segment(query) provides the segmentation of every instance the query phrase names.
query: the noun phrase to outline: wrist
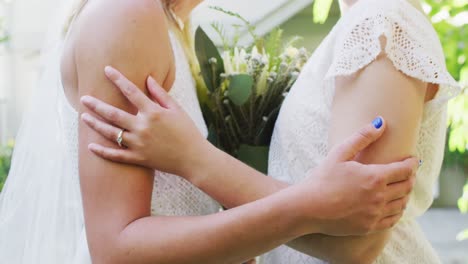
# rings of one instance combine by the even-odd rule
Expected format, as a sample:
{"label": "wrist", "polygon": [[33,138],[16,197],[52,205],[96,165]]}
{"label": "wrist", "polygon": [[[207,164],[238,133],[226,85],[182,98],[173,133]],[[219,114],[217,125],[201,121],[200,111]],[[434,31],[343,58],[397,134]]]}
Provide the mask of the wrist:
{"label": "wrist", "polygon": [[191,158],[186,164],[183,174],[185,179],[187,180],[197,187],[201,189],[201,186],[213,171],[213,167],[215,164],[219,164],[222,157],[222,152],[208,141],[204,139],[195,149],[194,153],[190,154]]}
{"label": "wrist", "polygon": [[308,190],[306,194],[303,189],[304,187],[299,184],[298,185],[294,185],[284,190],[283,191],[286,198],[285,201],[288,201],[283,205],[288,209],[287,215],[290,216],[294,223],[295,232],[301,236],[311,234],[315,234],[320,233],[320,220],[317,216],[318,214],[317,207],[310,203],[314,203],[317,201],[315,199],[305,198],[304,194],[310,198],[310,193],[314,190]]}

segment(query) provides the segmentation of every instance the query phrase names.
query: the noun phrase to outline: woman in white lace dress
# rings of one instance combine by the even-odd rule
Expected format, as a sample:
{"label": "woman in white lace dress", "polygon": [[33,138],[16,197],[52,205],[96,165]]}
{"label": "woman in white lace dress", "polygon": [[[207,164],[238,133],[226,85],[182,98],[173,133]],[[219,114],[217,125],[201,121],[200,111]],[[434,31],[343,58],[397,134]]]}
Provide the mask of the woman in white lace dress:
{"label": "woman in white lace dress", "polygon": [[[439,259],[419,228],[416,218],[425,212],[432,204],[433,191],[443,158],[446,128],[445,114],[447,101],[459,92],[459,87],[447,71],[440,43],[434,30],[422,11],[419,1],[395,0],[342,1],[343,16],[311,58],[285,101],[276,125],[270,151],[269,174],[278,180],[277,191],[284,187],[280,182],[296,184],[304,181],[308,171],[318,165],[327,155],[332,147],[356,130],[374,115],[381,114],[386,118],[388,127],[384,136],[377,142],[358,154],[356,160],[365,163],[383,163],[401,159],[411,155],[417,155],[425,161],[417,175],[415,187],[403,218],[393,229],[365,236],[334,237],[323,235],[310,235],[292,241],[286,246],[282,246],[265,255],[262,260],[267,264],[304,263],[400,263],[417,264],[440,263]],[[202,156],[209,160],[202,162],[183,162],[192,166],[195,174],[210,175],[193,181],[200,188],[225,205],[236,206],[266,196],[276,190],[265,187],[270,180],[266,179],[261,182],[234,175],[243,174],[229,162],[222,163],[219,152],[210,148]],[[134,139],[129,139],[129,150],[117,150],[94,145],[94,151],[105,158],[159,168],[166,159],[159,149],[166,144],[174,145],[184,134],[168,122],[157,122],[147,126],[142,132],[128,132]],[[110,133],[115,127],[89,124],[101,133]],[[108,106],[100,115],[107,117],[120,111]],[[138,146],[134,143],[143,139],[157,143]],[[101,102],[85,102],[89,107],[104,106]],[[170,99],[159,96],[158,103],[167,105]],[[185,119],[178,109],[169,107],[172,112],[180,114],[178,121]],[[135,159],[135,155],[141,155],[147,159],[143,163]],[[172,131],[175,136],[168,136],[167,131]],[[180,162],[189,158],[182,155]],[[227,175],[219,176],[222,171]]]}
{"label": "woman in white lace dress", "polygon": [[[113,118],[139,117],[143,122],[132,123],[142,128],[166,120],[184,132],[184,137],[176,137],[180,141],[158,148],[167,154],[165,163],[159,169],[183,176],[195,182],[211,175],[209,171],[196,175],[191,163],[204,160],[207,130],[202,117],[184,48],[180,39],[185,39],[183,23],[200,0],[91,0],[83,2],[83,7],[71,25],[65,42],[53,50],[38,90],[33,108],[26,118],[19,134],[10,175],[0,198],[0,257],[2,262],[17,264],[43,263],[47,264],[125,263],[238,263],[268,251],[297,237],[312,233],[339,235],[364,234],[386,229],[400,219],[413,182],[418,159],[412,158],[386,165],[366,165],[350,161],[355,155],[382,135],[385,125],[380,118],[373,124],[367,124],[361,133],[351,138],[329,156],[303,183],[290,187],[275,181],[264,182],[264,176],[231,159],[221,159],[235,166],[232,171],[250,181],[263,182],[261,187],[272,195],[265,198],[258,196],[251,203],[220,213],[218,203],[186,180],[173,174],[156,172],[148,166],[140,166],[111,162],[100,158],[88,150],[88,144],[92,142],[112,147],[118,135],[100,135],[78,120],[79,114],[89,124],[93,124],[92,111],[99,112],[106,108],[86,108],[78,102],[82,95],[92,95],[127,111]],[[141,91],[125,82],[114,69],[106,68],[107,77],[122,86],[125,96],[118,91],[106,77],[103,71],[107,64],[116,65],[140,87],[155,86],[157,80],[187,113],[185,122],[175,123],[179,117],[166,110],[167,118],[144,114],[158,109]],[[132,133],[119,133],[125,145],[132,141]],[[247,202],[221,200],[229,207]],[[229,189],[248,190],[247,186],[231,185]],[[144,104],[149,107],[137,109],[134,105]],[[327,193],[317,196],[314,188]],[[168,96],[160,90],[154,96]],[[82,102],[93,103],[93,99],[87,97]],[[173,102],[162,106],[171,107],[177,103]],[[215,175],[222,177],[226,175],[219,171]],[[187,159],[180,162],[181,154]],[[148,75],[158,76],[156,81]],[[329,207],[339,208],[330,212]],[[142,142],[141,146],[154,141]]]}

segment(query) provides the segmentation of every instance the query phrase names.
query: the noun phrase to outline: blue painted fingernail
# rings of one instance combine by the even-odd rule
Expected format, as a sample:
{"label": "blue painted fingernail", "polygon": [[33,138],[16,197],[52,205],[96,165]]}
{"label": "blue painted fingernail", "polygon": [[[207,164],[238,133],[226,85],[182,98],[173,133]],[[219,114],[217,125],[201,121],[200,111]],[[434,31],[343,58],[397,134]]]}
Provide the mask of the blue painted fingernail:
{"label": "blue painted fingernail", "polygon": [[424,163],[424,161],[423,160],[419,160],[419,167],[421,167]]}
{"label": "blue painted fingernail", "polygon": [[373,125],[376,129],[380,129],[382,126],[383,125],[383,121],[381,117],[376,117],[378,118],[374,119],[372,123]]}

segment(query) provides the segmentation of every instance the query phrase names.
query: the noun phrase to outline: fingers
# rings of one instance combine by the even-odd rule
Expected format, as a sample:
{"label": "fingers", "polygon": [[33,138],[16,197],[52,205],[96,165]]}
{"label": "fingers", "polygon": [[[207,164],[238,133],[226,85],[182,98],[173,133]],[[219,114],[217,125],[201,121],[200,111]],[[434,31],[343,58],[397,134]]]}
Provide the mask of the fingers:
{"label": "fingers", "polygon": [[391,228],[396,225],[403,215],[403,213],[398,213],[400,214],[393,215],[382,219],[377,225],[376,229],[379,230],[385,230]]}
{"label": "fingers", "polygon": [[172,108],[177,105],[176,104],[176,103],[168,93],[155,81],[153,77],[149,76],[147,80],[147,87],[151,97],[155,100],[155,102],[165,108]]}
{"label": "fingers", "polygon": [[88,145],[88,149],[95,154],[101,158],[115,162],[129,164],[137,164],[138,160],[138,159],[135,154],[132,153],[131,150],[127,149],[116,149],[100,146],[102,145],[94,144],[95,143]]}
{"label": "fingers", "polygon": [[[86,125],[107,139],[112,142],[116,142],[118,136],[121,130],[121,129],[108,124],[96,118],[89,114],[85,113],[81,115],[81,118]],[[124,145],[128,147],[131,145],[132,141],[128,136],[127,138],[128,132],[127,132],[123,134],[123,141]]]}
{"label": "fingers", "polygon": [[338,156],[335,157],[340,161],[348,161],[354,159],[356,155],[367,147],[381,137],[385,129],[385,123],[382,117],[377,117],[372,123],[367,125],[358,132],[349,138],[342,144],[331,152]]}
{"label": "fingers", "polygon": [[100,100],[90,96],[83,96],[81,99],[82,104],[90,110],[95,113],[99,116],[113,124],[121,128],[124,128],[128,130],[132,130],[132,125],[135,124],[134,118],[136,117],[122,110],[108,104]]}
{"label": "fingers", "polygon": [[386,217],[392,216],[395,215],[402,213],[404,213],[405,210],[410,196],[406,196],[403,198],[399,199],[389,202],[385,207],[383,215]]}
{"label": "fingers", "polygon": [[411,192],[414,186],[414,178],[410,178],[410,179],[396,183],[391,184],[387,186],[386,194],[385,195],[385,199],[388,203],[389,202],[403,198],[409,195]]}
{"label": "fingers", "polygon": [[109,66],[105,67],[105,73],[108,78],[117,86],[129,101],[141,111],[147,112],[152,109],[155,105],[138,87],[125,77],[125,76],[115,69]]}
{"label": "fingers", "polygon": [[375,165],[376,171],[378,171],[382,178],[384,176],[386,184],[391,184],[407,180],[414,176],[417,171],[419,167],[420,161],[416,158],[412,157],[400,162],[390,163],[392,164],[379,165]]}

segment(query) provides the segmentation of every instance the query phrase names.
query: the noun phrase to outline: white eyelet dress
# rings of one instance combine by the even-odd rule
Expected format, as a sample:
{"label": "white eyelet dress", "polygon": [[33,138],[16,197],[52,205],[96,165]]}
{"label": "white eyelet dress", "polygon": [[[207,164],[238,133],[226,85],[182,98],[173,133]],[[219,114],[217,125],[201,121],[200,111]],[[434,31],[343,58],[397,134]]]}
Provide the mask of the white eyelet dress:
{"label": "white eyelet dress", "polygon": [[[301,181],[307,176],[307,172],[325,158],[328,152],[328,137],[330,121],[330,111],[335,89],[335,77],[349,75],[354,73],[370,64],[382,51],[379,37],[385,36],[387,41],[384,51],[396,68],[407,75],[428,83],[441,84],[436,98],[426,103],[417,145],[416,155],[424,160],[424,164],[418,171],[416,184],[405,215],[393,230],[391,238],[376,263],[381,264],[435,264],[441,262],[420,229],[415,219],[427,211],[433,200],[433,191],[440,171],[443,158],[446,132],[446,113],[447,101],[459,92],[459,86],[447,71],[441,45],[436,33],[425,15],[405,0],[360,0],[344,15],[315,52],[303,70],[297,82],[287,97],[282,108],[274,131],[269,158],[269,174],[273,177],[293,184]],[[308,264],[325,262],[294,250],[286,246],[282,246],[263,256],[262,261],[266,264]]]}
{"label": "white eyelet dress", "polygon": [[[220,205],[214,200],[206,194],[184,179],[178,176],[157,171],[156,170],[155,175],[151,209],[152,215],[171,216],[187,216],[206,215],[215,213],[220,210]],[[203,135],[207,137],[208,131],[198,101],[195,85],[188,62],[183,49],[176,36],[171,32],[169,32],[176,65],[176,76],[174,84],[169,93],[182,107],[187,112]],[[79,192],[78,153],[78,119],[77,112],[70,106],[66,100],[65,95],[62,94],[63,100],[61,121],[64,125],[69,155],[72,160],[74,175],[71,176],[76,180],[76,191]],[[91,263],[87,243],[85,232],[84,221],[82,227],[81,237],[77,243],[74,261],[70,261],[70,263],[81,264]],[[78,192],[76,202],[80,204],[81,196]],[[76,209],[82,210],[81,203]]]}

